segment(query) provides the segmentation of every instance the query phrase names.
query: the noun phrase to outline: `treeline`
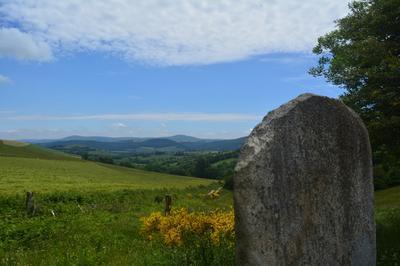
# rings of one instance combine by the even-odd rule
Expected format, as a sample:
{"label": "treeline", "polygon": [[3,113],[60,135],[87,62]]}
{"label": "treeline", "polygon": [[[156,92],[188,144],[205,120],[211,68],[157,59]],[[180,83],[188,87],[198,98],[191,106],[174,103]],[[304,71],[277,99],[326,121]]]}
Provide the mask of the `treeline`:
{"label": "treeline", "polygon": [[399,0],[360,0],[351,2],[349,6],[350,12],[347,16],[336,21],[336,29],[318,39],[318,43],[313,51],[319,58],[318,64],[309,71],[312,75],[325,77],[327,81],[344,89],[345,93],[340,97],[344,102],[359,114],[365,123],[369,132],[373,153],[375,190],[393,186],[400,185],[400,20]]}
{"label": "treeline", "polygon": [[231,178],[232,178],[239,153],[239,151],[215,152],[178,152],[174,153],[158,152],[151,154],[119,155],[115,155],[107,153],[97,152],[80,151],[76,153],[80,155],[82,159],[133,168],[176,175],[189,176],[204,178],[223,180],[226,180],[227,187],[231,188],[232,186]]}

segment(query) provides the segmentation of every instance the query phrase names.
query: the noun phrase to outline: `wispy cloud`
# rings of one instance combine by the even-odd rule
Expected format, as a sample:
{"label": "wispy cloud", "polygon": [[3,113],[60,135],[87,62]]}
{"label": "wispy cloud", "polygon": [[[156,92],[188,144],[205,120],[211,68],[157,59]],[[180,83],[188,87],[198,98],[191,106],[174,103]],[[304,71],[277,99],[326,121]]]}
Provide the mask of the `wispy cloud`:
{"label": "wispy cloud", "polygon": [[91,115],[69,116],[60,116],[38,115],[30,115],[16,116],[0,117],[0,120],[36,121],[56,121],[69,120],[73,121],[82,120],[118,120],[127,121],[131,120],[142,121],[197,121],[220,122],[247,121],[256,121],[261,119],[263,117],[256,115],[238,114],[218,113],[214,114],[204,113],[140,113],[136,114],[109,114]]}
{"label": "wispy cloud", "polygon": [[129,127],[125,124],[120,122],[116,123],[115,123],[111,125],[113,128],[117,128],[117,129],[121,128],[125,128]]}
{"label": "wispy cloud", "polygon": [[[4,55],[30,59],[47,60],[52,58],[52,52],[59,54],[65,52],[87,50],[102,51],[118,54],[127,60],[142,61],[153,64],[170,65],[205,64],[243,59],[252,56],[278,52],[298,52],[309,51],[315,43],[317,37],[333,28],[334,20],[346,14],[349,0],[312,0],[302,1],[294,0],[276,1],[254,0],[228,0],[224,1],[204,0],[178,0],[170,1],[148,0],[120,0],[116,1],[102,0],[72,1],[36,0],[33,5],[32,0],[4,0],[0,6],[0,16],[5,23],[2,24],[19,25],[20,29],[2,28],[3,35],[0,40],[4,47],[0,51]],[[15,49],[9,44],[16,43]],[[18,39],[26,41],[22,42],[13,41]]]}
{"label": "wispy cloud", "polygon": [[314,61],[316,57],[311,53],[311,50],[307,51],[304,52],[306,53],[296,54],[283,54],[285,55],[279,54],[272,54],[261,57],[260,60],[262,62],[272,63],[276,64],[287,65],[295,65],[304,64],[308,62],[312,62],[313,59]]}
{"label": "wispy cloud", "polygon": [[[22,32],[16,28],[0,28],[0,57],[11,57],[20,60],[50,61],[53,57],[52,51],[50,45],[46,42],[37,37],[33,36],[30,34]],[[1,5],[0,8],[1,11]]]}
{"label": "wispy cloud", "polygon": [[11,84],[12,82],[12,80],[8,77],[0,74],[0,85],[5,84]]}

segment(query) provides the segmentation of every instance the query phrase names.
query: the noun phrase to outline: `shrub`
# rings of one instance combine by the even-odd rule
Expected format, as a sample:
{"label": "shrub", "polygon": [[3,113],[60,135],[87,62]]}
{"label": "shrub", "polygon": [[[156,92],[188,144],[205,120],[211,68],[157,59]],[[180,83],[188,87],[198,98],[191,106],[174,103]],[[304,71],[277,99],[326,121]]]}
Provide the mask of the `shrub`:
{"label": "shrub", "polygon": [[172,260],[181,261],[189,265],[233,265],[234,255],[234,215],[233,210],[226,212],[219,211],[219,210],[208,213],[200,212],[190,212],[186,209],[180,209],[178,210],[173,210],[170,215],[164,216],[159,212],[153,213],[146,217],[141,218],[142,224],[142,231],[149,240],[157,239],[161,239],[165,245],[169,248]]}

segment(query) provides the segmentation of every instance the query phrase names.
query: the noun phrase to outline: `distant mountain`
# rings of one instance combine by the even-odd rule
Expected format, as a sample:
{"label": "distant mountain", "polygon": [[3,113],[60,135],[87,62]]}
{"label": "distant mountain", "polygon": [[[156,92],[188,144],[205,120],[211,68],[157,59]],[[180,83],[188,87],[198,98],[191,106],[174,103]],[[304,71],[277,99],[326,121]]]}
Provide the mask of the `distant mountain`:
{"label": "distant mountain", "polygon": [[92,136],[83,136],[73,135],[75,136],[71,136],[58,140],[61,141],[92,141],[105,142],[109,142],[128,141],[143,141],[148,139],[150,138],[146,138],[126,137],[112,137]]}
{"label": "distant mountain", "polygon": [[184,142],[196,142],[201,141],[208,142],[217,140],[215,139],[203,139],[185,135],[177,135],[166,137],[157,137],[153,138],[147,137],[139,138],[141,137],[114,137],[92,136],[84,136],[74,135],[63,138],[59,139],[27,139],[21,140],[22,142],[35,143],[46,143],[64,141],[88,141],[111,142],[126,141],[128,140],[136,142],[142,142],[151,139],[167,139],[172,140],[179,143]]}
{"label": "distant mountain", "polygon": [[241,138],[230,140],[217,140],[203,139],[182,135],[177,135],[177,136],[157,138],[120,138],[98,137],[89,137],[73,136],[56,141],[40,143],[40,145],[49,148],[71,153],[77,153],[81,154],[86,152],[101,151],[99,152],[128,153],[142,153],[165,152],[194,151],[231,151],[239,149],[244,142],[246,138]]}
{"label": "distant mountain", "polygon": [[40,144],[52,142],[58,141],[60,139],[19,139],[18,141],[26,143],[36,144]]}
{"label": "distant mountain", "polygon": [[190,136],[184,135],[177,135],[169,137],[164,137],[162,138],[167,139],[175,141],[180,143],[191,142],[198,142],[203,141],[207,142],[214,141],[211,139],[202,139]]}
{"label": "distant mountain", "polygon": [[159,138],[157,139],[149,139],[145,141],[136,143],[137,146],[148,147],[160,148],[164,147],[175,146],[183,146],[177,142],[173,140],[165,138]]}
{"label": "distant mountain", "polygon": [[24,142],[36,144],[41,144],[54,142],[67,141],[91,141],[108,142],[112,142],[128,140],[135,141],[143,141],[148,139],[150,138],[146,138],[126,137],[112,137],[92,136],[82,136],[75,135],[71,136],[59,139],[24,139],[19,141]]}
{"label": "distant mountain", "polygon": [[111,141],[105,142],[89,140],[70,140],[64,141],[62,140],[54,142],[45,143],[39,144],[45,147],[71,153],[80,153],[92,151],[97,151],[127,153],[146,153],[160,151],[182,151],[186,150],[186,147],[179,143],[171,140],[165,139],[150,139],[142,141],[127,140],[121,141]]}

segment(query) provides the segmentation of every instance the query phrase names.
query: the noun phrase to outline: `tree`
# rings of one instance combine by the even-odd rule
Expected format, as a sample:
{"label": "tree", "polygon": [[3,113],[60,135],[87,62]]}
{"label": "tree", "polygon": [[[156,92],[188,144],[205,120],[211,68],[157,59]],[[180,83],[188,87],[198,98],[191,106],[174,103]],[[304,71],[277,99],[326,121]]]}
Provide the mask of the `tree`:
{"label": "tree", "polygon": [[82,160],[89,160],[89,154],[87,152],[83,152],[82,154],[81,152],[81,156]]}
{"label": "tree", "polygon": [[369,131],[374,154],[375,174],[377,187],[387,185],[400,184],[400,0],[363,0],[350,3],[350,13],[345,17],[336,21],[336,29],[318,39],[318,43],[312,52],[320,56],[318,65],[310,70],[311,75],[325,77],[328,81],[345,89],[345,93],[340,97],[344,102],[358,112],[365,123]]}
{"label": "tree", "polygon": [[210,165],[207,159],[203,157],[201,157],[196,160],[196,162],[194,172],[194,176],[198,177],[205,178],[209,177],[207,171]]}

